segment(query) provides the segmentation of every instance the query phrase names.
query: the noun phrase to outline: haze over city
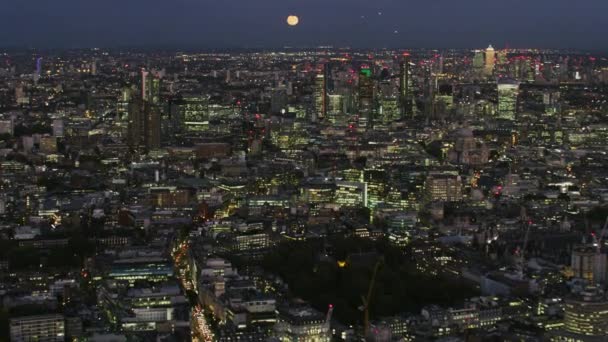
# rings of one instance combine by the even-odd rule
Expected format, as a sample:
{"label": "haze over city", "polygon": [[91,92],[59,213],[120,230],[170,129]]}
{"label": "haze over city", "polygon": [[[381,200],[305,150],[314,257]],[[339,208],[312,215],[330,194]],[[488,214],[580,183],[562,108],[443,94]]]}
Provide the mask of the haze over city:
{"label": "haze over city", "polygon": [[[6,1],[0,14],[0,46],[29,47],[96,47],[261,48],[290,46],[307,47],[326,45],[379,48],[384,47],[473,48],[493,43],[499,48],[510,47],[579,48],[603,51],[608,48],[604,38],[608,32],[605,23],[605,14],[608,10],[608,2],[600,0],[580,0],[575,2],[566,0],[513,0],[503,1],[469,0],[460,1],[442,0],[429,1],[413,0],[406,1],[386,0],[371,1],[357,0],[230,0],[226,1],[188,0],[77,1],[73,0],[43,1]],[[285,18],[291,14],[298,15],[302,20],[296,28],[287,28]]]}

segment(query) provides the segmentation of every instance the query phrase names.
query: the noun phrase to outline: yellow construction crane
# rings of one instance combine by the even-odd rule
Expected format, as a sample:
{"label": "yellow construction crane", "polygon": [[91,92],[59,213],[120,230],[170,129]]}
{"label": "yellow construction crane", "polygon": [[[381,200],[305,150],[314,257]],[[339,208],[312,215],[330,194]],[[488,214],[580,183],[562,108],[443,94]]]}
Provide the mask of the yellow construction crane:
{"label": "yellow construction crane", "polygon": [[369,326],[370,328],[369,319],[369,307],[370,305],[376,278],[379,269],[383,262],[383,260],[381,259],[376,262],[371,279],[370,283],[368,288],[367,297],[361,296],[363,304],[359,309],[364,312],[364,339],[366,339],[369,333]]}

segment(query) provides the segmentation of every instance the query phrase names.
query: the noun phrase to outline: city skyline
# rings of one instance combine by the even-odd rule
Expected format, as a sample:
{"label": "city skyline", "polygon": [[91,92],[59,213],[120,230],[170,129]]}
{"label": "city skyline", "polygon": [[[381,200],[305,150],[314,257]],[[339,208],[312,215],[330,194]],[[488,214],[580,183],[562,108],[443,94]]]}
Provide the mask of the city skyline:
{"label": "city skyline", "polygon": [[185,0],[75,1],[12,0],[0,13],[0,341],[283,342],[549,341],[608,342],[608,47],[603,15],[608,9],[608,2],[596,0],[423,1],[419,0]]}

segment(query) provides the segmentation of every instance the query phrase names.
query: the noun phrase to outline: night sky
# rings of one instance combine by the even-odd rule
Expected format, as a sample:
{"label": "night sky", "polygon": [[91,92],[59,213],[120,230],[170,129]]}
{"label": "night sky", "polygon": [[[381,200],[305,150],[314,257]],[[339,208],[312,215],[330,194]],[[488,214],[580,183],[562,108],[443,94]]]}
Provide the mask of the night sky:
{"label": "night sky", "polygon": [[[293,46],[302,47],[325,45],[362,47],[484,47],[491,43],[496,47],[552,47],[608,50],[607,0],[339,0],[2,0],[0,10],[0,46],[21,47],[127,47],[249,48]],[[300,16],[300,24],[294,28],[286,26],[285,19],[290,13]]]}

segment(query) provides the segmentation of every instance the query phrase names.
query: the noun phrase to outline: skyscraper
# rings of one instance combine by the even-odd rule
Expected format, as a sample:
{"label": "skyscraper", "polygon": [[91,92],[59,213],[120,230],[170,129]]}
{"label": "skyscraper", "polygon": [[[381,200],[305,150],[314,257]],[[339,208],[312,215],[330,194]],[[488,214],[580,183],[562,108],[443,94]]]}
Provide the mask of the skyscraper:
{"label": "skyscraper", "polygon": [[41,76],[42,72],[42,57],[38,57],[36,61],[36,74],[39,78]]}
{"label": "skyscraper", "polygon": [[147,102],[154,104],[160,104],[160,94],[162,73],[157,71],[153,70],[149,72],[144,69],[142,69],[141,75],[142,79],[142,83],[141,87],[142,93],[142,99]]}
{"label": "skyscraper", "polygon": [[[133,98],[129,105],[128,139],[131,149],[139,150],[140,149],[149,150],[154,148],[160,146],[160,142],[156,143],[155,138],[160,136],[160,111],[153,109],[154,106],[144,101],[140,98]],[[158,129],[158,134],[154,134],[156,129]]]}
{"label": "skyscraper", "polygon": [[478,79],[482,77],[485,72],[485,68],[484,53],[482,50],[476,50],[473,59],[472,63],[473,67],[473,74],[474,78]]}
{"label": "skyscraper", "polygon": [[400,104],[401,118],[404,119],[412,114],[412,98],[411,94],[412,90],[412,84],[410,68],[410,57],[409,53],[404,53],[400,65],[399,89],[400,91]]}
{"label": "skyscraper", "polygon": [[503,119],[510,120],[514,120],[516,115],[517,107],[517,101],[519,90],[519,82],[511,79],[500,79],[497,84],[498,90],[498,118]]}
{"label": "skyscraper", "polygon": [[388,124],[392,121],[400,119],[399,103],[399,99],[397,89],[392,82],[386,80],[380,82],[379,87],[379,98],[378,119],[384,124]]}
{"label": "skyscraper", "polygon": [[204,131],[208,128],[209,120],[209,95],[184,95],[177,104],[179,112],[178,117],[182,120],[184,128],[186,132]]}
{"label": "skyscraper", "polygon": [[496,57],[496,53],[492,45],[488,45],[490,46],[486,49],[485,58],[485,72],[486,76],[488,76],[492,75],[494,69]]}
{"label": "skyscraper", "polygon": [[316,118],[323,119],[326,115],[327,108],[326,103],[326,96],[327,98],[326,89],[326,79],[324,69],[318,71],[315,77],[314,86],[314,99],[315,109]]}
{"label": "skyscraper", "polygon": [[371,67],[367,65],[363,65],[360,70],[359,77],[358,91],[359,95],[359,114],[360,120],[365,119],[368,126],[372,124],[372,117],[374,106],[374,82],[372,78],[372,72]]}

